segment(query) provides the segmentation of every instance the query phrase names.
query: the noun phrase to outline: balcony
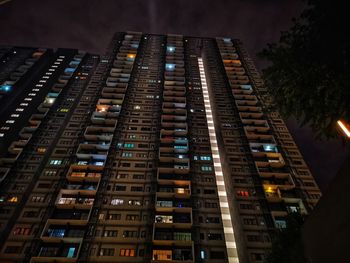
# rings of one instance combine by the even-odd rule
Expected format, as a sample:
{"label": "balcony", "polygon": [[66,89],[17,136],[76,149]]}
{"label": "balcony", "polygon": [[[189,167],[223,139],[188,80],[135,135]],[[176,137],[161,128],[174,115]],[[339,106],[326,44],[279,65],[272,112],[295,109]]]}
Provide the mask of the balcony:
{"label": "balcony", "polygon": [[98,159],[93,157],[81,158],[77,159],[77,163],[73,165],[90,166],[94,166],[103,167],[105,165],[106,157],[106,156],[101,159]]}
{"label": "balcony", "polygon": [[83,225],[87,224],[90,213],[90,207],[83,207],[86,209],[74,209],[76,208],[71,209],[67,209],[55,208],[55,209],[50,219],[47,220],[47,224],[66,224],[68,223],[74,225]]}
{"label": "balcony", "polygon": [[[169,163],[185,163],[189,164],[189,156],[186,154],[179,154],[171,152],[172,153],[168,153],[168,151],[161,152],[160,150],[159,157],[160,162]],[[167,149],[173,149],[171,148],[164,148]]]}
{"label": "balcony", "polygon": [[274,141],[274,137],[268,132],[264,131],[259,131],[259,129],[255,128],[251,127],[253,126],[247,127],[247,125],[244,129],[245,134],[250,142],[269,142]]}
{"label": "balcony", "polygon": [[278,188],[282,190],[286,190],[293,189],[295,186],[294,182],[291,176],[288,173],[288,177],[282,178],[271,177],[269,178],[264,178],[262,181],[263,184],[270,185],[274,185],[278,187]]}
{"label": "balcony", "polygon": [[107,157],[109,148],[109,145],[89,144],[80,144],[77,151],[76,156],[80,159],[85,159],[90,158],[94,159],[103,160],[105,161]]}
{"label": "balcony", "polygon": [[192,214],[187,212],[185,213],[172,213],[160,214],[160,213],[155,216],[155,228],[163,228],[170,229],[168,228],[179,229],[190,229],[192,226]]}
{"label": "balcony", "polygon": [[95,195],[97,190],[98,184],[97,182],[70,182],[70,183],[63,187],[61,191],[62,193],[69,194],[74,194],[91,195]]}
{"label": "balcony", "polygon": [[239,113],[240,117],[240,118],[242,121],[242,122],[246,120],[255,119],[253,120],[258,119],[264,118],[263,117],[263,113],[261,111],[261,107],[260,109],[256,109],[254,113],[254,111],[249,112],[245,112],[243,111]]}
{"label": "balcony", "polygon": [[113,99],[114,98],[124,98],[120,95],[124,95],[127,89],[127,84],[124,83],[117,86],[112,88],[113,87],[105,87],[102,89],[102,93],[101,93],[103,98]]}
{"label": "balcony", "polygon": [[80,247],[80,243],[70,243],[60,242],[62,243],[52,244],[45,244],[45,243],[41,246],[39,254],[37,257],[32,257],[31,262],[46,262],[44,263],[53,262],[58,262],[56,263],[64,262],[62,263],[76,262],[79,252]]}
{"label": "balcony", "polygon": [[188,174],[189,172],[189,164],[184,163],[186,164],[168,163],[161,163],[159,167],[158,168],[159,173],[163,173],[182,174]]}
{"label": "balcony", "polygon": [[183,232],[185,231],[180,232],[176,231],[177,232],[171,232],[167,230],[158,229],[154,231],[153,242],[154,245],[167,246],[188,246],[192,247],[192,237],[190,232]]}
{"label": "balcony", "polygon": [[263,185],[264,189],[264,191],[266,198],[269,202],[281,202],[282,200],[281,196],[280,191],[276,185]]}
{"label": "balcony", "polygon": [[[180,106],[184,105],[182,104],[186,105],[186,97],[178,96],[180,97],[171,96],[167,96],[163,95],[163,106],[166,103],[170,103],[174,102],[176,104],[180,104]],[[179,107],[179,108],[183,108],[184,107]]]}
{"label": "balcony", "polygon": [[[191,194],[191,192],[190,181],[180,182],[175,182],[175,181],[171,184],[158,184],[157,196],[161,198],[175,198],[179,199],[183,198],[185,199],[190,198]],[[159,183],[164,183],[162,182],[161,182]]]}
{"label": "balcony", "polygon": [[167,102],[163,102],[163,103],[162,107],[163,111],[169,109],[186,109],[186,103],[179,103]]}
{"label": "balcony", "polygon": [[78,193],[76,194],[65,193],[66,190],[61,190],[61,191],[56,201],[56,206],[57,208],[66,209],[71,209],[75,208],[78,209],[82,209],[91,208],[93,204],[95,199],[93,196],[89,195],[82,195]]}
{"label": "balcony", "polygon": [[177,122],[169,121],[162,121],[161,124],[162,128],[166,128],[183,129],[187,129],[187,123],[182,121]]}
{"label": "balcony", "polygon": [[158,193],[156,199],[156,211],[159,212],[191,212],[192,210],[192,205],[190,201],[186,199],[182,200],[178,199],[167,199],[159,197],[158,198]]}
{"label": "balcony", "polygon": [[116,87],[118,84],[123,83],[128,83],[129,79],[130,78],[123,78],[119,77],[121,78],[108,77],[106,81],[106,86],[109,87]]}
{"label": "balcony", "polygon": [[187,135],[188,130],[187,129],[187,125],[186,123],[186,127],[181,128],[169,127],[162,127],[161,131],[161,135],[170,136],[172,135],[177,136],[183,136]]}
{"label": "balcony", "polygon": [[260,177],[263,178],[271,178],[282,179],[286,179],[290,177],[289,171],[283,167],[279,168],[269,166],[265,167],[260,166],[256,166],[258,172]]}
{"label": "balcony", "polygon": [[124,99],[124,94],[118,94],[117,98],[115,99],[99,99],[97,103],[97,111],[103,111],[101,112],[107,111],[107,109],[111,112],[120,112],[120,109]]}
{"label": "balcony", "polygon": [[[186,144],[184,143],[182,144],[172,143],[170,139],[169,142],[170,143],[165,143],[161,142],[159,148],[159,152],[162,153],[179,153],[179,154],[183,153],[183,154],[187,153],[189,149],[187,141],[186,140]],[[175,156],[174,154],[173,156]]]}
{"label": "balcony", "polygon": [[68,181],[73,182],[80,182],[84,181],[89,182],[97,182],[99,181],[101,176],[102,176],[102,171],[103,167],[91,167],[83,165],[71,165],[69,170],[67,174],[67,177]]}
{"label": "balcony", "polygon": [[265,153],[269,153],[271,152],[278,153],[278,149],[276,144],[258,143],[249,143],[250,148],[253,155],[253,156],[260,157],[265,155]]}
{"label": "balcony", "polygon": [[279,153],[267,153],[265,152],[263,157],[255,157],[254,160],[257,167],[265,167],[269,166],[275,168],[280,168],[285,166],[285,163],[283,158],[281,154]]}
{"label": "balcony", "polygon": [[175,249],[169,246],[169,248],[162,247],[158,248],[154,247],[152,254],[152,262],[156,263],[169,262],[169,261],[174,262],[194,262],[193,259],[193,249],[183,248],[177,248]]}
{"label": "balcony", "polygon": [[92,121],[96,121],[101,120],[105,121],[109,118],[111,119],[115,118],[119,116],[121,110],[121,106],[117,105],[112,106],[108,105],[98,105],[97,104],[96,109],[91,118]]}
{"label": "balcony", "polygon": [[162,114],[161,116],[161,120],[162,122],[166,122],[171,121],[177,123],[177,122],[180,123],[185,122],[187,118],[187,114],[179,115]]}
{"label": "balcony", "polygon": [[163,114],[176,115],[176,116],[187,117],[187,110],[182,108],[178,109],[179,108],[167,108],[163,107],[162,110]]}
{"label": "balcony", "polygon": [[86,230],[86,226],[78,224],[74,224],[74,220],[70,222],[65,224],[55,224],[47,223],[41,236],[41,238],[44,242],[48,243],[52,242],[55,243],[63,241],[69,243],[77,243],[81,242],[84,236]]}
{"label": "balcony", "polygon": [[114,131],[114,128],[103,127],[95,126],[90,126],[88,127],[87,127],[84,134],[84,138],[87,140],[95,140],[108,141],[112,140],[113,135]]}
{"label": "balcony", "polygon": [[157,180],[160,181],[165,184],[170,184],[176,181],[183,181],[180,183],[184,183],[184,184],[190,180],[188,173],[176,173],[178,174],[172,173],[162,172],[162,171],[158,169],[158,173]]}

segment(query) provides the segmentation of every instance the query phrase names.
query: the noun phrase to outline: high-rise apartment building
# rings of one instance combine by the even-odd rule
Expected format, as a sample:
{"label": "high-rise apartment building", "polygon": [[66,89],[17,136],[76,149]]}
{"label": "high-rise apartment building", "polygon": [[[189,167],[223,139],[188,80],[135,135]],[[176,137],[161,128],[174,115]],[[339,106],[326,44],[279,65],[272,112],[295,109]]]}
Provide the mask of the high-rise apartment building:
{"label": "high-rise apartment building", "polygon": [[[1,117],[2,136],[8,146],[8,152],[2,145],[0,203],[0,257],[3,262],[223,262],[233,263],[262,262],[271,245],[271,237],[276,229],[286,227],[285,217],[292,212],[307,214],[317,202],[320,192],[309,170],[278,112],[271,106],[271,101],[255,68],[239,41],[228,38],[201,38],[176,35],[157,35],[126,32],[115,34],[105,55],[100,58],[73,50],[50,51],[47,61],[40,58],[49,50],[44,51],[32,67],[36,73],[24,77],[23,84],[15,103],[9,103]],[[38,98],[33,105],[26,102],[33,97]],[[21,117],[20,126],[10,126],[16,123]],[[13,127],[13,133],[5,132]],[[15,92],[16,84],[10,87]]]}

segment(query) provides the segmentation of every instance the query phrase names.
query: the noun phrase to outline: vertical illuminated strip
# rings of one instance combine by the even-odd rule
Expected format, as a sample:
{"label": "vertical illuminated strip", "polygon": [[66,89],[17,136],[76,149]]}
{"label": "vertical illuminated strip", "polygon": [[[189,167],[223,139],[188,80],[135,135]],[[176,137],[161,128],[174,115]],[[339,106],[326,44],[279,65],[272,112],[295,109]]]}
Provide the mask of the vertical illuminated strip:
{"label": "vertical illuminated strip", "polygon": [[338,120],[337,123],[338,125],[342,130],[349,139],[350,137],[350,132],[343,122],[340,120]]}
{"label": "vertical illuminated strip", "polygon": [[207,122],[209,133],[211,149],[212,154],[213,158],[214,168],[219,199],[221,214],[223,225],[228,258],[228,263],[239,263],[239,261],[234,234],[234,230],[232,224],[227,197],[225,185],[220,157],[218,147],[215,130],[215,125],[212,113],[205,73],[203,62],[202,58],[198,58],[198,62],[200,73],[201,83],[204,102]]}

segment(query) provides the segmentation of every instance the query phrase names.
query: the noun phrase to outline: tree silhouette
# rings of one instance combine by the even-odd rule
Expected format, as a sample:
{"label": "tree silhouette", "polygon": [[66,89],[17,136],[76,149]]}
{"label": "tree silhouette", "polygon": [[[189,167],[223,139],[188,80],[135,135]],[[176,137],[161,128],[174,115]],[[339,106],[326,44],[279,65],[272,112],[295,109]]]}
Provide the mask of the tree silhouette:
{"label": "tree silhouette", "polygon": [[278,43],[269,44],[258,55],[271,63],[263,72],[265,83],[269,91],[273,96],[276,104],[284,117],[295,117],[301,125],[309,124],[319,137],[332,137],[336,135],[336,121],[341,118],[348,122],[350,118],[349,110],[350,96],[350,69],[349,65],[350,59],[350,17],[345,6],[346,2],[332,2],[324,0],[310,0],[299,18],[293,20],[293,25],[288,31],[282,32]]}

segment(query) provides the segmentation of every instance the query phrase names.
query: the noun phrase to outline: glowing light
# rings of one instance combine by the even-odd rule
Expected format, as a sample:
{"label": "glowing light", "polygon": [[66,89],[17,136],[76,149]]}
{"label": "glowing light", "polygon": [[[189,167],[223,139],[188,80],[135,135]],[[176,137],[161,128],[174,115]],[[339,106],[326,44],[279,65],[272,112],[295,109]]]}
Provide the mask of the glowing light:
{"label": "glowing light", "polygon": [[342,130],[349,139],[350,137],[350,132],[349,130],[341,120],[338,120],[337,123],[338,125]]}
{"label": "glowing light", "polygon": [[46,98],[46,103],[51,104],[53,104],[55,100],[54,98]]}
{"label": "glowing light", "polygon": [[175,51],[175,47],[171,46],[167,46],[167,52],[171,53]]}
{"label": "glowing light", "polygon": [[133,59],[137,56],[134,54],[128,54],[127,57]]}
{"label": "glowing light", "polygon": [[202,58],[198,58],[198,64],[200,73],[201,83],[205,108],[207,123],[208,131],[209,129],[210,144],[213,157],[214,170],[216,179],[216,183],[220,202],[219,201],[220,206],[222,222],[223,222],[227,253],[229,255],[228,260],[229,263],[239,263],[239,259],[237,255],[237,251],[234,233],[229,206],[223,174],[218,145],[216,137],[215,126],[215,121],[212,114],[210,99],[209,93],[206,80],[206,76]]}
{"label": "glowing light", "polygon": [[167,63],[165,67],[167,71],[173,71],[175,68],[175,64],[173,64]]}
{"label": "glowing light", "polygon": [[11,91],[12,87],[11,85],[1,85],[0,87],[0,91],[8,92]]}

